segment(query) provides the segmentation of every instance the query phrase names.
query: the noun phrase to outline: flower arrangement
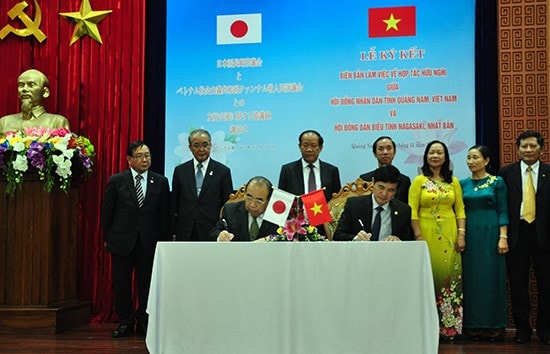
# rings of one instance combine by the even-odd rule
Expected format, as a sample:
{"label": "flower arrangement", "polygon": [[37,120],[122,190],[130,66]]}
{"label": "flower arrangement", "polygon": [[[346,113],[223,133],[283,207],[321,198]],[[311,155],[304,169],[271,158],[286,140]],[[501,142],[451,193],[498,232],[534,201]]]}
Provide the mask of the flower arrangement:
{"label": "flower arrangement", "polygon": [[72,168],[75,161],[81,165],[84,173],[88,174],[92,172],[92,159],[95,155],[93,146],[87,138],[72,133],[67,129],[63,128],[57,129],[30,127],[21,131],[0,133],[0,176],[7,179],[6,193],[13,195],[17,188],[21,188],[24,180],[24,173],[31,169],[35,169],[40,177],[45,183],[44,189],[49,193],[55,183],[59,183],[59,188],[66,191],[70,184],[73,175]]}
{"label": "flower arrangement", "polygon": [[297,218],[293,218],[286,221],[284,227],[279,227],[276,234],[270,235],[268,241],[292,241],[296,242],[321,241],[325,241],[325,237],[319,234],[317,228],[314,226],[308,225],[305,220],[301,220]]}
{"label": "flower arrangement", "polygon": [[444,285],[437,297],[437,305],[440,321],[440,335],[441,335],[452,340],[457,335],[462,333],[463,319],[463,312],[462,301],[463,297],[461,281],[461,276],[458,270],[458,265],[455,263],[455,272],[444,281]]}
{"label": "flower arrangement", "polygon": [[317,227],[308,224],[302,208],[300,208],[295,204],[291,210],[288,218],[285,222],[284,226],[279,227],[276,234],[268,236],[268,241],[282,241],[299,242],[322,241],[326,241],[326,237],[318,233]]}
{"label": "flower arrangement", "polygon": [[490,175],[484,183],[474,187],[474,191],[476,191],[487,188],[493,184],[497,179],[497,177],[493,175]]}

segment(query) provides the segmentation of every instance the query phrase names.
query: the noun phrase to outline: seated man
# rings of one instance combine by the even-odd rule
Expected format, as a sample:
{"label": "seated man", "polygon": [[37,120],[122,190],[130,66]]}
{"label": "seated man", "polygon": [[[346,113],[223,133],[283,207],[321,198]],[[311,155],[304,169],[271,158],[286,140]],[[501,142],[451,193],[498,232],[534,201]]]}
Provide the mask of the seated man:
{"label": "seated man", "polygon": [[348,199],[338,223],[333,239],[337,241],[388,241],[413,240],[413,235],[410,228],[411,218],[411,207],[397,199],[393,199],[398,189],[401,174],[397,168],[391,165],[378,168],[373,175],[374,184],[372,195],[353,197]]}
{"label": "seated man", "polygon": [[246,186],[245,200],[239,202],[226,204],[223,209],[221,219],[217,223],[210,233],[211,239],[221,242],[234,241],[254,241],[276,233],[279,226],[262,219],[268,204],[272,191],[272,184],[266,177],[257,176],[249,180]]}

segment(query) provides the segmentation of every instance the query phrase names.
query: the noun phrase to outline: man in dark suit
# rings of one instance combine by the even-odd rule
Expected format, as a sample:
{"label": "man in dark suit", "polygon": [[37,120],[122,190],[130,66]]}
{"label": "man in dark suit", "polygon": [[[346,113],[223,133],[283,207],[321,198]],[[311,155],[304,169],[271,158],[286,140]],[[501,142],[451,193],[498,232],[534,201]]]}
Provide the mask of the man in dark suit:
{"label": "man in dark suit", "polygon": [[[332,198],[333,193],[339,192],[341,185],[338,167],[319,160],[319,156],[323,148],[324,139],[317,131],[311,130],[306,130],[300,134],[298,146],[301,152],[302,159],[283,165],[280,172],[278,188],[296,195],[301,195],[319,189],[323,188],[327,202]],[[319,227],[319,232],[324,234],[324,229]]]}
{"label": "man in dark suit", "polygon": [[[550,166],[539,161],[544,142],[543,138],[539,132],[533,131],[526,131],[517,138],[518,153],[520,161],[502,168],[498,173],[504,180],[508,189],[508,206],[509,218],[508,235],[509,251],[506,257],[510,285],[513,315],[516,328],[515,342],[519,344],[529,342],[532,334],[532,330],[529,321],[531,307],[529,295],[529,271],[531,261],[536,276],[538,292],[538,312],[536,322],[537,335],[545,344],[550,345],[550,193]],[[528,190],[532,190],[533,198],[529,196]]]}
{"label": "man in dark suit", "polygon": [[257,176],[249,180],[246,186],[245,199],[244,201],[226,204],[223,209],[221,218],[211,232],[211,238],[219,242],[238,241],[254,241],[276,233],[278,226],[262,218],[267,207],[272,191],[272,184],[266,177]]}
{"label": "man in dark suit", "polygon": [[[336,241],[388,241],[413,240],[413,235],[411,231],[411,210],[410,206],[397,199],[393,199],[398,189],[400,180],[400,173],[398,169],[390,165],[379,167],[373,174],[374,182],[373,191],[371,195],[348,198],[341,216],[333,238]],[[376,225],[377,214],[379,215],[378,228]]]}
{"label": "man in dark suit", "polygon": [[[396,153],[396,144],[389,136],[381,136],[373,143],[373,153],[378,162],[378,167],[389,165],[391,165]],[[394,197],[408,204],[408,193],[411,183],[410,177],[400,174],[400,183],[396,196]],[[375,170],[374,170],[361,175],[359,177],[366,181],[371,181]]]}
{"label": "man in dark suit", "polygon": [[[102,227],[106,250],[111,253],[113,279],[115,298],[115,308],[121,324],[111,334],[115,338],[134,335],[134,323],[137,322],[136,329],[138,334],[145,335],[147,329],[148,317],[145,311],[146,309],[154,255],[157,241],[169,240],[169,186],[167,178],[149,170],[151,163],[151,154],[148,146],[142,141],[135,141],[130,144],[127,151],[127,159],[130,169],[110,177],[103,197],[102,208]],[[132,298],[132,273],[135,269],[136,274],[138,295],[138,309],[134,310]]]}
{"label": "man in dark suit", "polygon": [[177,241],[208,241],[211,231],[219,217],[220,210],[233,191],[233,187],[230,169],[224,165],[210,158],[211,144],[211,137],[208,131],[201,129],[196,129],[190,133],[188,140],[189,148],[193,155],[193,159],[178,166],[174,170],[172,186],[172,201],[171,205],[173,216],[173,232]]}

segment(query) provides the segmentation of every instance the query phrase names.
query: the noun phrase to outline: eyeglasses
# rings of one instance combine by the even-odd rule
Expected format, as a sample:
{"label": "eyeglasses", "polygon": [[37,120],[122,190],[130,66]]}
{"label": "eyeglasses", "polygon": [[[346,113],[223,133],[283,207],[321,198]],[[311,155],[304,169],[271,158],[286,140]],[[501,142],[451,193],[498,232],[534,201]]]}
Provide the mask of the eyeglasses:
{"label": "eyeglasses", "polygon": [[259,206],[263,206],[261,205],[265,204],[265,201],[257,198],[255,198],[248,194],[245,195],[245,200],[251,203],[255,204]]}
{"label": "eyeglasses", "polygon": [[145,160],[151,159],[151,154],[139,154],[131,157],[138,160],[147,159]]}
{"label": "eyeglasses", "polygon": [[194,143],[190,145],[193,149],[198,150],[201,148],[207,149],[208,148],[209,148],[211,144],[208,142],[203,142],[202,144],[200,143]]}

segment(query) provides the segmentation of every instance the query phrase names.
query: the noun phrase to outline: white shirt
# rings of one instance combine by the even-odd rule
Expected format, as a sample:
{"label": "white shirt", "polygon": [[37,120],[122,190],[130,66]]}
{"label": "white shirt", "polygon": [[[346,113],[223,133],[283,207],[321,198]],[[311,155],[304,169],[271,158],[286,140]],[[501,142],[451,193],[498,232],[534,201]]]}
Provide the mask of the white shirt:
{"label": "white shirt", "polygon": [[380,212],[381,220],[381,224],[379,236],[379,241],[382,241],[392,234],[391,219],[391,209],[389,205],[389,202],[383,205],[379,205],[375,199],[372,195],[373,206],[372,217],[372,222],[373,224],[377,212],[376,207],[380,206],[384,209]]}
{"label": "white shirt", "polygon": [[[146,171],[141,174],[142,177],[141,184],[143,192],[144,197],[146,196],[147,188],[147,183],[148,171]],[[131,169],[132,177],[133,177],[134,185],[135,185],[136,180],[136,176],[140,173],[137,173],[132,167]]]}
{"label": "white shirt", "polygon": [[195,176],[197,175],[198,169],[197,167],[199,163],[202,163],[202,167],[201,169],[203,173],[203,176],[206,177],[206,173],[207,169],[210,159],[210,157],[207,158],[207,159],[202,162],[200,162],[194,158],[193,157],[194,167]]}
{"label": "white shirt", "polygon": [[[259,230],[260,229],[263,221],[264,215],[265,214],[262,214],[258,216],[257,215],[256,219],[258,226]],[[248,215],[248,228],[250,231],[250,227],[253,221],[253,217],[249,212]],[[262,236],[260,235],[259,235],[257,236]]]}
{"label": "white shirt", "polygon": [[[309,163],[307,162],[302,158],[303,173],[303,177],[304,189],[305,193],[308,193],[309,181],[309,174],[310,172]],[[320,167],[320,162],[318,158],[312,165],[314,166],[313,171],[314,169],[315,179],[316,189],[314,190],[317,190],[321,188],[321,181],[320,174],[321,176]]]}

